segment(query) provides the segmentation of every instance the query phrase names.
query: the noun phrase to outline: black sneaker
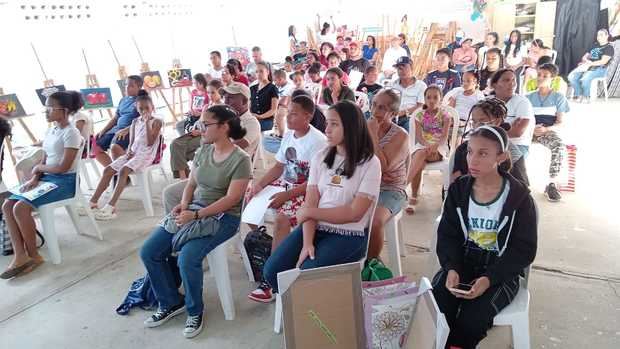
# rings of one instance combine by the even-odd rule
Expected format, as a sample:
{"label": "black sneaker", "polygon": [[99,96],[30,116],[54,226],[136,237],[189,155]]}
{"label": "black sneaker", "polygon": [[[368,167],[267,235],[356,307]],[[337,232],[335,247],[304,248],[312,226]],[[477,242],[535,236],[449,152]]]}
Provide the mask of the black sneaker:
{"label": "black sneaker", "polygon": [[562,197],[559,191],[556,187],[554,183],[552,183],[547,186],[545,190],[545,194],[547,197],[548,201],[552,202],[556,202],[561,201]]}
{"label": "black sneaker", "polygon": [[194,316],[188,316],[187,318],[185,327],[183,331],[183,334],[185,338],[192,338],[196,336],[201,333],[203,326],[203,316],[201,313],[200,315]]}
{"label": "black sneaker", "polygon": [[144,325],[150,328],[157,327],[162,325],[172,318],[184,312],[185,310],[185,305],[186,304],[182,303],[178,305],[167,310],[159,308],[151,317],[144,321]]}

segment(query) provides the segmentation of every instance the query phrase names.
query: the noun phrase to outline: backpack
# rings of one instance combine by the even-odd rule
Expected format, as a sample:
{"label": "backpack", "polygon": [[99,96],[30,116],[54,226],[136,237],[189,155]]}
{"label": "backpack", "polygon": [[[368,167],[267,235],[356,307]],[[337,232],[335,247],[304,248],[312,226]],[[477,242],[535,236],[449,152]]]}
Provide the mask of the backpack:
{"label": "backpack", "polygon": [[257,281],[262,280],[262,273],[264,265],[269,256],[271,255],[272,237],[266,233],[266,226],[261,226],[254,230],[250,231],[247,235],[244,241],[244,246],[249,259],[254,278]]}

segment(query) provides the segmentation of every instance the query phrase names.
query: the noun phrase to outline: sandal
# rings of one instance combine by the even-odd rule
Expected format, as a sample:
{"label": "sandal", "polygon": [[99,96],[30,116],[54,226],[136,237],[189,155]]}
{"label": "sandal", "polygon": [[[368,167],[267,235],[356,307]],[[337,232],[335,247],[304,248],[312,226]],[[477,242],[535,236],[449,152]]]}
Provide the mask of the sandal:
{"label": "sandal", "polygon": [[88,208],[80,206],[77,208],[77,212],[79,216],[86,216],[88,215],[88,211],[89,209],[92,213],[96,213],[100,210],[98,206],[94,205],[93,207],[93,205],[89,203],[90,207]]}
{"label": "sandal", "polygon": [[115,209],[116,208],[108,204],[107,204],[100,210],[98,210],[95,214],[95,219],[104,221],[116,219],[117,218],[117,214]]}
{"label": "sandal", "polygon": [[417,202],[417,198],[413,197],[409,199],[408,205],[405,211],[407,214],[412,215],[415,213]]}
{"label": "sandal", "polygon": [[41,258],[42,259],[32,259],[32,264],[26,268],[20,273],[17,275],[16,276],[18,277],[26,275],[30,273],[40,266],[45,262],[45,260]]}
{"label": "sandal", "polygon": [[1,275],[0,273],[0,279],[10,279],[17,276],[22,273],[27,269],[31,267],[35,262],[33,259],[31,259],[19,266],[11,268],[6,269]]}

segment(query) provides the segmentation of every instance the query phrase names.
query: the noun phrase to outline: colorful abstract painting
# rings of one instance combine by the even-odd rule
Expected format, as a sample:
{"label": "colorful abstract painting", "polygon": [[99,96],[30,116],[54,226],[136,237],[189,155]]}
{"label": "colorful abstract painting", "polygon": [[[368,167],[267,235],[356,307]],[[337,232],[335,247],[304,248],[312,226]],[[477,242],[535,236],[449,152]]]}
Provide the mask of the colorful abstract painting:
{"label": "colorful abstract painting", "polygon": [[226,49],[227,51],[228,59],[234,58],[240,61],[243,67],[245,67],[249,64],[250,60],[249,52],[247,48],[243,47],[227,47]]}
{"label": "colorful abstract painting", "polygon": [[15,94],[4,95],[0,96],[0,116],[7,118],[26,116],[26,113],[18,98]]}
{"label": "colorful abstract painting", "polygon": [[37,95],[41,101],[42,105],[45,105],[47,98],[52,94],[56,92],[62,91],[66,91],[66,89],[64,85],[56,85],[54,86],[46,87],[39,89],[36,90]]}
{"label": "colorful abstract painting", "polygon": [[170,87],[179,87],[192,86],[192,78],[191,69],[173,69],[168,71],[168,79]]}
{"label": "colorful abstract painting", "polygon": [[84,100],[84,109],[98,109],[113,108],[113,101],[110,88],[88,88],[80,90]]}
{"label": "colorful abstract painting", "polygon": [[152,89],[163,88],[163,82],[159,71],[148,71],[150,72],[145,72],[140,75],[142,76],[144,83],[144,88],[148,89]]}

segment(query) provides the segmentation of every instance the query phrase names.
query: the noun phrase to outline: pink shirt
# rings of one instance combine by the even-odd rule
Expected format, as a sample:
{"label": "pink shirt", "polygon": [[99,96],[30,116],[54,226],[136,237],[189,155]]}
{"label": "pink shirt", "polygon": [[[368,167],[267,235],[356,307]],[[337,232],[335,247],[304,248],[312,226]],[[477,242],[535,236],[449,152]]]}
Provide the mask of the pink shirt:
{"label": "pink shirt", "polygon": [[191,113],[194,115],[200,115],[205,107],[208,105],[209,101],[206,91],[201,91],[197,89],[193,89],[191,92],[190,105],[189,105]]}
{"label": "pink shirt", "polygon": [[470,47],[469,49],[459,48],[454,50],[453,56],[453,60],[455,64],[464,64],[468,65],[471,64],[475,64],[477,60],[477,55],[474,49]]}

